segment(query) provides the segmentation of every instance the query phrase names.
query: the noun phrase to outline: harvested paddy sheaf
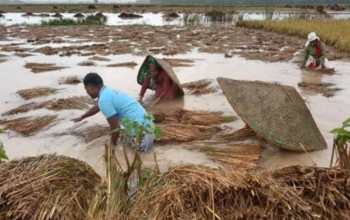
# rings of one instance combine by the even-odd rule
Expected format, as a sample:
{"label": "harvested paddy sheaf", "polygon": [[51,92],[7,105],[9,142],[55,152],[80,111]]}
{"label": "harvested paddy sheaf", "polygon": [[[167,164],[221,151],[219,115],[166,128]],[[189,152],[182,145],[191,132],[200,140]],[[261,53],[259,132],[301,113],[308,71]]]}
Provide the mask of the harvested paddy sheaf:
{"label": "harvested paddy sheaf", "polygon": [[95,125],[93,126],[92,126],[82,129],[73,130],[63,134],[59,134],[62,135],[72,135],[80,137],[87,143],[88,143],[103,136],[108,135],[110,132],[110,127],[108,126],[99,125]]}
{"label": "harvested paddy sheaf", "polygon": [[224,145],[209,141],[207,142],[204,141],[203,143],[193,142],[188,144],[184,146],[186,149],[195,150],[202,152],[206,154],[208,158],[218,163],[224,167],[228,171],[239,169],[246,170],[253,170],[257,168],[259,159],[261,155],[261,146],[258,144],[230,144]]}
{"label": "harvested paddy sheaf", "polygon": [[98,189],[97,186],[101,183],[101,179],[95,171],[86,163],[75,159],[63,156],[49,155],[43,155],[36,157],[28,157],[17,160],[13,160],[0,166],[0,219],[85,219],[91,201]]}
{"label": "harvested paddy sheaf", "polygon": [[95,103],[90,97],[84,96],[75,96],[69,98],[55,99],[47,101],[41,102],[34,102],[22,105],[16,108],[10,110],[2,114],[3,115],[11,115],[20,113],[24,113],[30,111],[44,108],[55,111],[73,109],[80,109],[78,110],[86,109],[91,105],[95,104]]}
{"label": "harvested paddy sheaf", "polygon": [[88,59],[91,59],[89,60],[102,61],[110,61],[110,59],[108,58],[98,56],[94,56]]}
{"label": "harvested paddy sheaf", "polygon": [[57,91],[57,89],[46,87],[39,87],[37,88],[27,89],[19,90],[18,89],[17,94],[21,96],[23,98],[27,100],[38,97],[43,96],[47,96],[53,94]]}
{"label": "harvested paddy sheaf", "polygon": [[96,66],[96,63],[92,61],[84,61],[77,64],[80,66]]}
{"label": "harvested paddy sheaf", "polygon": [[209,139],[215,134],[216,134],[222,130],[223,129],[218,126],[205,126],[201,125],[181,124],[175,124],[170,123],[166,124],[158,124],[157,126],[161,129],[162,133],[162,136],[155,141],[158,143],[164,144],[175,143],[188,142],[196,140],[204,140]]}
{"label": "harvested paddy sheaf", "polygon": [[243,128],[238,130],[231,133],[223,134],[218,135],[217,138],[220,141],[226,142],[239,141],[243,141],[249,139],[247,138],[251,138],[256,137],[256,133],[250,128],[247,126]]}
{"label": "harvested paddy sheaf", "polygon": [[215,81],[213,80],[207,79],[202,79],[202,80],[181,84],[182,88],[189,90],[188,93],[188,95],[202,95],[212,93],[214,93],[218,91],[218,89],[217,87],[213,87],[212,84]]}
{"label": "harvested paddy sheaf", "polygon": [[276,32],[282,34],[297,36],[301,38],[306,40],[308,33],[312,32],[316,32],[320,39],[328,45],[333,46],[338,50],[346,52],[350,52],[350,39],[346,36],[350,36],[350,21],[346,20],[309,20],[303,19],[295,20],[287,19],[289,20],[276,21],[278,20],[260,21],[241,21],[237,22],[237,26],[252,28],[262,29]]}
{"label": "harvested paddy sheaf", "polygon": [[187,67],[192,66],[192,65],[194,62],[194,60],[190,59],[185,59],[169,58],[164,58],[164,60],[171,64],[172,67]]}
{"label": "harvested paddy sheaf", "polygon": [[265,173],[258,175],[237,169],[229,173],[220,170],[197,166],[179,166],[173,168],[163,175],[148,182],[136,196],[129,217],[133,219],[257,219],[314,219],[320,216],[331,219],[346,219],[350,210],[350,193],[348,180],[350,176],[350,171],[313,167],[289,167],[270,173]]}
{"label": "harvested paddy sheaf", "polygon": [[196,125],[217,125],[223,123],[231,122],[237,119],[237,117],[235,116],[229,116],[225,115],[221,112],[196,111],[187,110],[183,109],[177,109],[175,112],[171,113],[167,113],[159,112],[154,114],[154,121],[157,125],[158,124],[178,123]]}
{"label": "harvested paddy sheaf", "polygon": [[25,136],[29,136],[34,134],[40,130],[46,127],[47,127],[53,123],[57,116],[49,115],[51,116],[47,115],[46,116],[33,118],[35,117],[26,117],[9,120],[5,120],[1,121],[0,122],[5,128],[16,132],[21,134]]}
{"label": "harvested paddy sheaf", "polygon": [[179,18],[180,16],[178,13],[174,12],[171,12],[164,14],[163,17],[168,18]]}
{"label": "harvested paddy sheaf", "polygon": [[69,77],[63,78],[60,82],[59,84],[63,84],[74,85],[78,84],[82,82],[83,81],[76,76],[71,76]]}
{"label": "harvested paddy sheaf", "polygon": [[222,130],[218,125],[222,123],[234,121],[237,118],[234,116],[227,116],[220,112],[193,111],[181,109],[178,109],[173,113],[168,114],[164,113],[158,113],[154,114],[154,120],[157,125],[162,131],[162,136],[156,140],[159,143],[165,144],[170,143],[175,143],[188,142],[196,140],[205,140],[209,139],[216,134]]}
{"label": "harvested paddy sheaf", "polygon": [[25,68],[32,69],[30,70],[34,73],[38,73],[52,71],[59,70],[67,67],[60,66],[56,66],[56,64],[46,63],[26,63],[25,66]]}
{"label": "harvested paddy sheaf", "polygon": [[323,96],[328,97],[332,97],[334,96],[336,92],[341,90],[340,88],[334,87],[335,85],[331,83],[313,83],[305,82],[301,82],[297,84],[301,89],[311,91],[318,93],[321,93]]}
{"label": "harvested paddy sheaf", "polygon": [[133,68],[138,65],[137,64],[137,63],[133,61],[129,61],[131,62],[116,63],[112,64],[108,64],[107,67],[126,67]]}

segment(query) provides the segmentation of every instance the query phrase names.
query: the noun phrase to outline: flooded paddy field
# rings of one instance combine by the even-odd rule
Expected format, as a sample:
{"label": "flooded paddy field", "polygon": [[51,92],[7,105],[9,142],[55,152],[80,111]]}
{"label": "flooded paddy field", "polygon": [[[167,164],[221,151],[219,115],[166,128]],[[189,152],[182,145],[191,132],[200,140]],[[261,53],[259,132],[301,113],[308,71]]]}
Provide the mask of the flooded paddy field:
{"label": "flooded paddy field", "polygon": [[[103,176],[104,170],[102,157],[104,150],[103,146],[108,140],[108,130],[105,119],[99,114],[79,123],[72,123],[71,119],[81,115],[94,102],[87,97],[81,81],[88,72],[97,72],[103,77],[105,84],[138,97],[140,87],[136,81],[137,73],[146,55],[151,54],[159,58],[166,58],[172,65],[181,83],[185,85],[185,97],[171,102],[163,102],[153,108],[150,104],[155,95],[149,92],[145,96],[145,107],[154,114],[174,111],[179,108],[194,111],[221,112],[228,116],[236,116],[237,120],[219,123],[206,130],[210,137],[203,140],[172,142],[158,141],[154,150],[162,172],[177,164],[203,164],[214,167],[225,166],[221,161],[211,159],[209,152],[199,150],[199,146],[223,148],[245,144],[254,146],[260,143],[254,139],[229,143],[215,143],[215,137],[241,129],[244,125],[227,101],[216,81],[216,77],[224,77],[240,80],[258,80],[266,82],[274,82],[295,87],[305,100],[318,126],[328,145],[328,149],[307,154],[296,153],[285,151],[267,144],[262,145],[259,152],[252,151],[247,153],[262,155],[258,158],[244,158],[254,160],[262,169],[273,169],[288,165],[310,165],[314,163],[320,166],[329,166],[333,139],[330,130],[341,125],[342,121],[349,117],[350,70],[350,55],[328,47],[328,56],[336,70],[334,74],[321,74],[300,69],[299,64],[304,46],[305,40],[261,30],[240,28],[233,25],[235,18],[226,22],[208,23],[202,15],[200,22],[190,25],[184,22],[185,15],[180,13],[180,18],[170,21],[165,20],[161,14],[145,13],[139,21],[121,20],[116,13],[106,14],[108,18],[107,25],[97,26],[57,26],[23,25],[23,20],[28,23],[40,24],[42,17],[24,18],[18,12],[11,14],[4,13],[3,24],[0,28],[0,64],[2,78],[0,82],[1,92],[0,102],[1,126],[9,129],[1,137],[8,155],[11,159],[48,153],[55,153],[70,156],[88,162]],[[194,91],[189,83],[205,79],[207,88],[206,92]],[[146,165],[154,166],[153,154],[142,156]],[[117,147],[117,155],[122,156],[121,149]],[[73,13],[62,14],[67,17],[73,17]],[[193,124],[197,129],[203,125]]]}

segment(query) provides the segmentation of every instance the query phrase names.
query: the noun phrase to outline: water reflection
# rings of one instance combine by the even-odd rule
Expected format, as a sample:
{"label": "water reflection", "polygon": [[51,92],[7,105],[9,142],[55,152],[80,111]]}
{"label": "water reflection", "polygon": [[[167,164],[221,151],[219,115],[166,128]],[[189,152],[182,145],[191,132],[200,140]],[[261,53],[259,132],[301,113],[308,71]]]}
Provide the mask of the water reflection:
{"label": "water reflection", "polygon": [[[141,18],[137,19],[123,19],[119,17],[120,13],[103,13],[107,18],[106,25],[114,26],[121,25],[150,25],[154,26],[171,25],[181,26],[190,25],[210,25],[218,23],[234,24],[235,22],[245,20],[272,20],[295,19],[350,19],[350,11],[338,12],[316,13],[310,13],[306,11],[275,11],[267,7],[264,11],[237,12],[229,13],[219,12],[197,13],[180,13],[178,18],[174,18],[164,17],[164,14],[160,13],[155,14],[153,13],[143,13]],[[46,21],[59,18],[53,18],[54,13],[44,13],[46,16],[31,15],[27,16],[23,16],[23,13],[4,13],[0,20],[1,25],[35,24],[40,24],[44,21]],[[79,18],[75,17],[75,13],[62,13],[63,18],[78,20]],[[94,14],[86,13],[82,15],[85,17]]]}

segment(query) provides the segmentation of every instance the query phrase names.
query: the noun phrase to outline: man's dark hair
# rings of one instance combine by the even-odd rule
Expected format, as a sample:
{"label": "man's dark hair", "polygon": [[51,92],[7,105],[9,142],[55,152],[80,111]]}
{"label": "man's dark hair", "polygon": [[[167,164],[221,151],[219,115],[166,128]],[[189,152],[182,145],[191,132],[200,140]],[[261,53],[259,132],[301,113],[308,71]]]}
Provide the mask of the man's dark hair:
{"label": "man's dark hair", "polygon": [[83,82],[86,87],[89,83],[90,84],[97,87],[99,86],[103,86],[103,79],[96,73],[89,73],[84,77]]}

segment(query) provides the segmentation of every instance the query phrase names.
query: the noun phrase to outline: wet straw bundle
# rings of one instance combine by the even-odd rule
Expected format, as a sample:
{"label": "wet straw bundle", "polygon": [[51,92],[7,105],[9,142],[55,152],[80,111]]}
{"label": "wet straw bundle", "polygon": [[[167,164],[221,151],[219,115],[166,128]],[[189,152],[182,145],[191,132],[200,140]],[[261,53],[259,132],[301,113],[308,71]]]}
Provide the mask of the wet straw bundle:
{"label": "wet straw bundle", "polygon": [[231,133],[223,134],[218,135],[217,138],[218,140],[227,142],[236,141],[241,141],[246,140],[249,138],[256,137],[256,133],[250,128],[247,126],[243,128],[238,130]]}
{"label": "wet straw bundle", "polygon": [[80,79],[76,76],[71,76],[69,77],[63,78],[60,82],[60,84],[62,84],[75,85],[81,83],[81,79]]}
{"label": "wet straw bundle", "polygon": [[34,73],[38,73],[50,71],[59,70],[64,68],[66,67],[60,66],[56,66],[55,64],[49,63],[26,63],[25,66],[25,68],[29,68]]}
{"label": "wet straw bundle", "polygon": [[43,128],[48,126],[53,123],[57,116],[53,115],[47,115],[45,116],[32,118],[28,117],[20,118],[9,120],[0,121],[1,126],[2,124],[7,129],[9,129],[26,136],[32,135]]}
{"label": "wet straw bundle", "polygon": [[198,111],[194,111],[182,109],[178,108],[174,113],[166,114],[168,113],[159,112],[155,114],[154,115],[154,119],[155,123],[166,123],[164,124],[171,123],[180,123],[184,124],[201,125],[213,125],[227,122],[231,122],[237,119],[237,117],[233,116],[229,116],[225,115],[224,116],[222,112],[216,112]]}
{"label": "wet straw bundle", "polygon": [[177,124],[173,124],[169,123],[171,124],[158,124],[157,126],[161,129],[162,133],[162,135],[158,140],[157,138],[155,142],[163,144],[174,143],[187,142],[197,140],[202,140],[209,139],[215,134],[222,130],[219,126],[209,126],[195,125]]}
{"label": "wet straw bundle", "polygon": [[197,150],[206,154],[208,158],[218,163],[223,166],[226,170],[231,171],[229,170],[243,169],[247,171],[249,170],[253,170],[257,168],[259,159],[261,154],[261,146],[257,144],[236,144],[224,145],[213,142],[207,141],[203,141],[203,143],[192,142],[184,146],[186,149]]}
{"label": "wet straw bundle", "polygon": [[312,209],[310,213],[314,212],[314,217],[322,219],[348,219],[350,215],[350,170],[313,167],[291,166],[274,171],[270,176],[281,185],[286,185],[296,191],[296,192],[308,205],[309,209]]}
{"label": "wet straw bundle", "polygon": [[44,155],[36,157],[29,157],[18,160],[11,161],[0,166],[0,219],[36,219],[40,220],[49,219],[86,219],[85,215],[88,209],[91,200],[98,190],[97,186],[101,183],[101,179],[90,166],[85,163],[75,159],[63,156],[49,155]]}
{"label": "wet straw bundle", "polygon": [[205,94],[214,93],[218,91],[218,89],[210,86],[213,82],[213,80],[205,79],[201,79],[203,80],[200,80],[192,82],[181,84],[182,88],[189,90],[188,94],[191,95],[201,95]]}
{"label": "wet straw bundle", "polygon": [[124,67],[133,68],[138,65],[137,64],[137,63],[133,61],[129,61],[131,62],[116,63],[112,64],[108,64],[107,67]]}
{"label": "wet straw bundle", "polygon": [[194,62],[195,61],[191,59],[187,59],[171,58],[164,58],[165,61],[169,63],[172,67],[188,67],[192,66],[192,65]]}
{"label": "wet straw bundle", "polygon": [[37,87],[39,88],[26,89],[22,90],[18,90],[17,93],[18,94],[23,98],[27,100],[30,99],[42,96],[47,96],[53,94],[57,91],[57,89],[46,87]]}
{"label": "wet straw bundle", "polygon": [[47,109],[56,111],[60,110],[77,109],[86,109],[91,105],[95,103],[92,99],[86,96],[76,96],[68,98],[56,99],[48,101],[40,102],[34,102],[22,105],[16,108],[10,110],[2,114],[5,115],[11,115],[20,113],[24,113],[30,111],[38,109],[46,108]]}
{"label": "wet straw bundle", "polygon": [[180,166],[172,169],[163,175],[158,179],[150,182],[139,192],[135,199],[134,204],[130,212],[130,217],[136,219],[246,219],[314,219],[314,212],[309,207],[307,202],[303,201],[293,189],[288,187],[282,187],[266,178],[247,173],[242,170],[229,174],[219,170],[198,166]]}
{"label": "wet straw bundle", "polygon": [[84,141],[88,143],[96,139],[105,135],[108,135],[110,132],[110,128],[109,126],[97,125],[93,125],[95,126],[90,126],[86,128],[77,130],[74,130],[64,134],[68,134],[73,135],[80,137],[84,139]]}

